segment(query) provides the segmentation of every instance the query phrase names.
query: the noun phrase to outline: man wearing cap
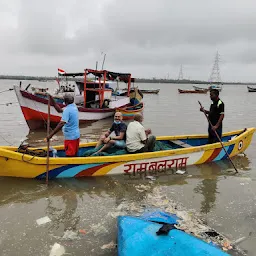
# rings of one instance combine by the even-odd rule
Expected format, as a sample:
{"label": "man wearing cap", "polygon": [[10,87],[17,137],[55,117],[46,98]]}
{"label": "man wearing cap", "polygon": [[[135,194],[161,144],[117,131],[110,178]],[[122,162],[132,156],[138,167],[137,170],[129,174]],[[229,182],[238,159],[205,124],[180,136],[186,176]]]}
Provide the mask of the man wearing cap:
{"label": "man wearing cap", "polygon": [[74,103],[74,98],[71,94],[67,94],[64,96],[64,100],[66,107],[63,109],[57,104],[56,103],[51,95],[48,96],[50,96],[50,100],[57,112],[62,113],[62,116],[61,120],[56,127],[49,135],[46,139],[47,141],[50,140],[53,136],[55,134],[62,129],[65,138],[64,143],[65,152],[67,157],[72,157],[77,156],[79,148],[80,135],[79,126],[79,118],[77,106]]}

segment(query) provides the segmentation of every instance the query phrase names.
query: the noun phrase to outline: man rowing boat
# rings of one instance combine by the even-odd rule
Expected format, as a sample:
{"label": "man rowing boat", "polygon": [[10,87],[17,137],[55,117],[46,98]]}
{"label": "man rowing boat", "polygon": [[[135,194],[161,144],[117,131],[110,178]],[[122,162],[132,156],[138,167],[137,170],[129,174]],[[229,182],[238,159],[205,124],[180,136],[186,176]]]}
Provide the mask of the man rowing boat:
{"label": "man rowing boat", "polygon": [[212,101],[213,102],[210,107],[210,110],[204,110],[204,108],[200,108],[200,111],[205,112],[208,116],[209,120],[213,126],[212,129],[209,123],[208,132],[208,143],[210,144],[214,143],[219,142],[219,141],[215,133],[215,130],[221,139],[222,137],[222,124],[224,117],[224,104],[222,100],[220,100],[219,95],[219,91],[216,89],[212,89],[210,92],[210,98]]}

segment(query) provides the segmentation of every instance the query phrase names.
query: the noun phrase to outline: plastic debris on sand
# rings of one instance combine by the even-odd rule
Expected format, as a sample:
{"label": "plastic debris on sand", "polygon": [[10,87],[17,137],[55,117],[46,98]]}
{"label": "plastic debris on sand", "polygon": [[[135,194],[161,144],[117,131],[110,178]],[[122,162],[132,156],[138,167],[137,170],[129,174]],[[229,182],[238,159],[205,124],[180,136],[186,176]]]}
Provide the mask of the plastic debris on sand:
{"label": "plastic debris on sand", "polygon": [[39,219],[36,220],[37,224],[40,225],[47,224],[45,223],[51,222],[51,220],[48,216],[44,216],[46,217],[43,217]]}
{"label": "plastic debris on sand", "polygon": [[61,245],[57,243],[55,243],[52,248],[50,252],[50,256],[62,256],[65,252],[65,248]]}

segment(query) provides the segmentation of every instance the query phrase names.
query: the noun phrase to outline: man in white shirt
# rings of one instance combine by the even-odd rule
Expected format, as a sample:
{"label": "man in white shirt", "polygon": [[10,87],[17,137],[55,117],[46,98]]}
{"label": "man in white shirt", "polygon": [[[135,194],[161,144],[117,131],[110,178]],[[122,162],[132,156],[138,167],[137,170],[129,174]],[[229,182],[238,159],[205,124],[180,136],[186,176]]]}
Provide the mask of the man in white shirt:
{"label": "man in white shirt", "polygon": [[148,137],[149,134],[151,134],[151,129],[147,129],[146,131],[142,124],[143,118],[144,117],[140,114],[135,114],[133,122],[129,123],[126,133],[126,143],[127,151],[130,153],[152,152],[155,145],[156,138],[157,137],[153,136]]}

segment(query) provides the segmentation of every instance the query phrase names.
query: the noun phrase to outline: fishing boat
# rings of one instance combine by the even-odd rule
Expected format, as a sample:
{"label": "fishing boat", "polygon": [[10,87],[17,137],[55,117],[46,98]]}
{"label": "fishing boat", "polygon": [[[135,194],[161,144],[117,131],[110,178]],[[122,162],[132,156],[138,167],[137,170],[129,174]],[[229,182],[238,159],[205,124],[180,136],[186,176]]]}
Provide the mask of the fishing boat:
{"label": "fishing boat", "polygon": [[190,93],[203,94],[207,94],[208,90],[209,89],[201,90],[186,90],[178,89],[178,92],[182,94],[186,93]]}
{"label": "fishing boat", "polygon": [[197,91],[203,91],[207,90],[208,92],[209,88],[205,88],[194,86],[192,87]]}
{"label": "fishing boat", "polygon": [[210,87],[209,85],[209,90],[213,89],[217,89],[218,91],[222,91],[222,86],[220,85],[211,85]]}
{"label": "fishing boat", "polygon": [[[130,98],[130,104],[128,105],[132,106],[135,106],[142,102],[143,97],[144,97],[142,92],[141,91],[141,90],[136,87],[132,87],[129,92]],[[117,91],[118,95],[127,95],[128,93],[128,91],[122,93],[119,91]]]}
{"label": "fishing boat", "polygon": [[141,113],[144,109],[144,104],[145,103],[141,102],[135,105],[134,106],[130,104],[124,107],[119,108],[118,107],[116,111],[121,112],[123,117],[123,120],[128,120],[133,119],[134,115],[138,113]]}
{"label": "fishing boat", "polygon": [[149,90],[144,89],[140,89],[140,90],[142,93],[151,94],[158,94],[160,90],[161,89],[147,89]]}
{"label": "fishing boat", "polygon": [[[147,89],[149,90],[145,89],[139,89],[142,93],[149,94],[158,94],[160,90],[161,89]],[[125,88],[122,90],[127,91],[127,89]]]}
{"label": "fishing boat", "polygon": [[[82,88],[72,89],[74,87],[68,88],[64,92],[60,89],[58,93],[53,95],[57,103],[61,108],[65,107],[64,103],[62,102],[60,93],[73,93],[79,112],[79,119],[80,123],[98,120],[113,116],[117,108],[124,107],[130,104],[135,105],[139,103],[139,99],[133,98],[137,96],[130,93],[131,81],[131,74],[127,73],[119,73],[102,70],[85,69],[85,73],[65,73],[65,76],[71,76],[71,77],[84,75],[84,84]],[[46,122],[48,115],[48,100],[45,92],[38,92],[34,93],[22,88],[18,86],[14,86],[14,89],[23,114],[30,130],[35,130],[46,127]],[[128,88],[127,93],[112,96],[112,89],[105,86],[107,80],[113,80],[117,79],[126,83]],[[52,105],[50,108],[50,126],[52,127],[56,126],[61,119],[61,113],[58,113]],[[90,74],[98,77],[99,81],[98,83],[92,82],[87,82],[87,76]],[[102,82],[100,81],[103,76]]]}
{"label": "fishing boat", "polygon": [[[176,214],[172,214],[159,210],[155,210],[153,211],[146,211],[140,216],[135,217],[133,216],[118,216],[117,223],[118,231],[117,238],[118,256],[142,256],[147,255],[154,256],[159,255],[181,256],[179,255],[188,256],[198,256],[202,255],[213,256],[228,256],[230,254],[222,250],[221,243],[217,244],[208,241],[212,239],[208,234],[207,230],[211,230],[204,226],[205,230],[200,238],[179,229],[179,221],[183,221]],[[223,236],[215,232],[216,236],[225,241]]]}
{"label": "fishing boat", "polygon": [[256,88],[251,87],[247,86],[248,92],[256,92]]}
{"label": "fishing boat", "polygon": [[[246,129],[233,131],[224,133],[222,139],[225,150],[223,149],[221,143],[207,144],[207,139],[208,135],[191,135],[169,136],[163,136],[157,137],[156,145],[153,152],[140,153],[136,154],[127,154],[126,150],[113,151],[103,152],[102,155],[91,155],[99,149],[95,149],[97,142],[83,143],[80,144],[78,157],[65,157],[64,145],[52,147],[57,150],[57,157],[53,157],[52,151],[50,152],[49,165],[49,179],[78,177],[89,176],[98,176],[120,174],[132,175],[163,172],[167,172],[168,170],[185,168],[190,165],[196,165],[209,162],[221,160],[227,158],[225,151],[226,150],[231,158],[245,151],[251,143],[255,128],[248,128]],[[0,147],[0,176],[4,176],[45,179],[47,162],[46,151],[46,147],[39,149],[5,146]]]}

